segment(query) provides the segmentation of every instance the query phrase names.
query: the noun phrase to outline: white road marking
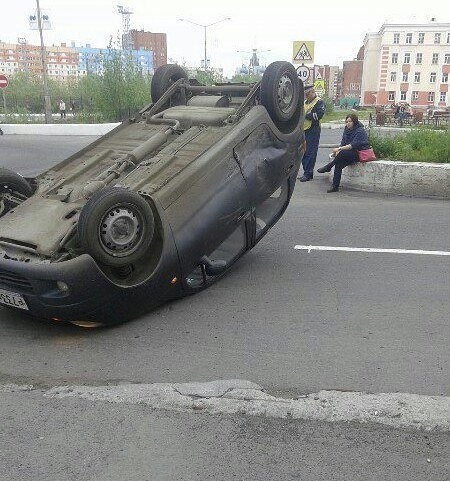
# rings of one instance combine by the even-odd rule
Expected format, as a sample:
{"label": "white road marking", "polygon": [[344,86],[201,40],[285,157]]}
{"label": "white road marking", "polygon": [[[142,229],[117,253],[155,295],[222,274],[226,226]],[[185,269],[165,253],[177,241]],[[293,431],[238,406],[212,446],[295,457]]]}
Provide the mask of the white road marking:
{"label": "white road marking", "polygon": [[402,254],[424,255],[445,256],[450,256],[450,251],[436,251],[418,250],[396,249],[369,248],[365,247],[361,248],[332,246],[295,245],[294,249],[299,250],[305,250],[309,253],[314,250],[315,251],[332,251],[355,252],[385,253]]}

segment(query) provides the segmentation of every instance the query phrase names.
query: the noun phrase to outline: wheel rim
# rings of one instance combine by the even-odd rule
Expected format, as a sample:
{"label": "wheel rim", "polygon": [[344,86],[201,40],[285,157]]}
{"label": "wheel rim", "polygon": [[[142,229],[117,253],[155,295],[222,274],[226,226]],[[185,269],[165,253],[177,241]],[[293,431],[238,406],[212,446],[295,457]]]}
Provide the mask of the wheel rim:
{"label": "wheel rim", "polygon": [[278,103],[280,110],[284,113],[288,113],[292,105],[294,97],[294,87],[291,78],[285,74],[280,79],[278,85],[277,93]]}
{"label": "wheel rim", "polygon": [[140,213],[135,206],[118,205],[108,210],[102,220],[99,230],[99,236],[103,249],[111,255],[118,257],[125,257],[136,251],[140,244],[142,239],[142,229],[143,221]]}

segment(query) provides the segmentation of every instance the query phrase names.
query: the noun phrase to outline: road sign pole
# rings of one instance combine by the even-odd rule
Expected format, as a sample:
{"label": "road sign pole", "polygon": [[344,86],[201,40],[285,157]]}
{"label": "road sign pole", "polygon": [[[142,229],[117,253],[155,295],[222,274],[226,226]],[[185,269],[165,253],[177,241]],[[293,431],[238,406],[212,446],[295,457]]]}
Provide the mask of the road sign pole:
{"label": "road sign pole", "polygon": [[5,114],[7,109],[6,104],[6,98],[5,93],[3,88],[0,90],[2,90],[3,106],[4,112]]}

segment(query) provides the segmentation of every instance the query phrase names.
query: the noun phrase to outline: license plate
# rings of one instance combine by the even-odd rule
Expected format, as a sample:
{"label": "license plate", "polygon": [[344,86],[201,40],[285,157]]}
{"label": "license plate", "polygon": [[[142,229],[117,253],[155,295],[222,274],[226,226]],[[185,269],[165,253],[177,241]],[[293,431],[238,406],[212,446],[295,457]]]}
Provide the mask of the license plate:
{"label": "license plate", "polygon": [[6,305],[20,309],[29,310],[29,309],[22,295],[14,293],[0,289],[0,304]]}

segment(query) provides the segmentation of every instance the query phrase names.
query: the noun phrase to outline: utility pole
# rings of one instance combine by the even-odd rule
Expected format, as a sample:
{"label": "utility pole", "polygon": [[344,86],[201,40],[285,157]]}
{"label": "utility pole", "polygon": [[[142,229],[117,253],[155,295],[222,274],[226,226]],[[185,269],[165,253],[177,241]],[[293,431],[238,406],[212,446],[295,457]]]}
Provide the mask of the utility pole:
{"label": "utility pole", "polygon": [[52,119],[51,105],[51,101],[48,88],[47,71],[46,58],[46,54],[43,37],[42,24],[41,12],[40,7],[39,0],[36,0],[37,8],[37,19],[41,45],[41,52],[42,70],[44,93],[44,101],[45,123],[51,123]]}

